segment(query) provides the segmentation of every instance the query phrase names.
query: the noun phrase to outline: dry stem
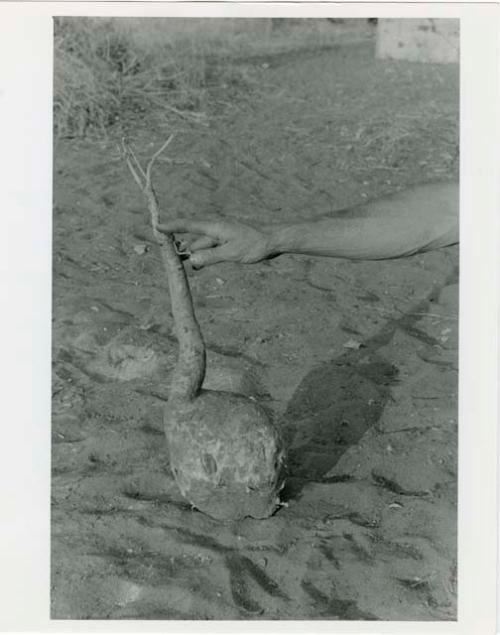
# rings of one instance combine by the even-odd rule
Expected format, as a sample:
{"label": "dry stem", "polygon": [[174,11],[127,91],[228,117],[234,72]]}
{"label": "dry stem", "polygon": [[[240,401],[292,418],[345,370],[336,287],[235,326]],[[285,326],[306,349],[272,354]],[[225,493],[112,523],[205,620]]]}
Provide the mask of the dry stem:
{"label": "dry stem", "polygon": [[166,142],[153,155],[149,161],[145,170],[125,139],[122,139],[122,149],[128,168],[147,201],[154,236],[159,245],[169,285],[171,305],[179,346],[179,356],[170,387],[170,399],[191,400],[195,398],[201,388],[205,373],[205,348],[200,328],[195,317],[191,294],[184,267],[175,246],[173,236],[159,232],[157,228],[159,221],[159,206],[152,182],[151,172],[156,160],[172,141],[175,135],[170,135]]}

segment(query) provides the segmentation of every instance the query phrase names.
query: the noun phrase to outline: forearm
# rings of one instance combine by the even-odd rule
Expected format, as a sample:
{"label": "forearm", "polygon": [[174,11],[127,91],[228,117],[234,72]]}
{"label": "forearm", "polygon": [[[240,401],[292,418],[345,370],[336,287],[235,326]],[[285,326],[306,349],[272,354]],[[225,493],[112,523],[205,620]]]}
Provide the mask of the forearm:
{"label": "forearm", "polygon": [[352,208],[339,211],[335,216],[299,223],[259,228],[236,222],[177,219],[156,227],[163,233],[185,233],[199,235],[189,246],[191,264],[196,268],[221,262],[255,263],[272,256],[284,253],[295,253],[355,259],[380,259],[395,258],[452,244],[458,241],[458,183],[440,183],[421,186]]}
{"label": "forearm", "polygon": [[353,259],[384,259],[395,258],[445,246],[458,242],[458,198],[454,198],[455,192],[442,189],[429,200],[423,206],[421,199],[425,192],[421,189],[416,189],[405,198],[401,197],[368,204],[357,209],[360,215],[353,217],[343,216],[324,218],[315,221],[277,226],[268,229],[268,237],[270,256],[282,253],[295,253]]}
{"label": "forearm", "polygon": [[441,247],[458,241],[448,232],[433,235],[432,231],[414,231],[410,228],[402,227],[394,227],[394,224],[386,224],[377,219],[336,219],[321,220],[314,222],[275,227],[270,232],[269,244],[270,256],[285,253],[293,253],[354,259],[385,259],[411,255],[418,252]]}
{"label": "forearm", "polygon": [[396,250],[391,245],[391,241],[386,239],[374,241],[370,239],[370,221],[365,219],[341,219],[335,218],[273,227],[269,232],[269,250],[271,256],[287,253],[291,253],[354,259],[373,259],[394,257]]}

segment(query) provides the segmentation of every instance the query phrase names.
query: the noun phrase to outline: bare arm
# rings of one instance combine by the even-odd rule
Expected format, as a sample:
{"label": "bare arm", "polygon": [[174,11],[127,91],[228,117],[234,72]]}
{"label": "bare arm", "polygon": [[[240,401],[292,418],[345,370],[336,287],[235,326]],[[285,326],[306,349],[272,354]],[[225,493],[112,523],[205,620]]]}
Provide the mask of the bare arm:
{"label": "bare arm", "polygon": [[294,253],[355,259],[366,259],[370,260],[396,258],[449,245],[458,242],[458,183],[420,185],[410,190],[347,210],[342,211],[333,216],[306,222],[270,226],[258,229],[238,223],[182,220],[178,219],[158,227],[161,231],[194,233],[202,236],[190,245],[192,265],[198,267],[224,261],[251,263],[283,253]]}
{"label": "bare arm", "polygon": [[340,216],[321,219],[313,223],[305,223],[279,227],[272,231],[270,248],[276,253],[288,252],[330,256],[354,259],[384,259],[400,257],[445,246],[458,242],[458,186],[453,184],[420,187],[348,210]]}

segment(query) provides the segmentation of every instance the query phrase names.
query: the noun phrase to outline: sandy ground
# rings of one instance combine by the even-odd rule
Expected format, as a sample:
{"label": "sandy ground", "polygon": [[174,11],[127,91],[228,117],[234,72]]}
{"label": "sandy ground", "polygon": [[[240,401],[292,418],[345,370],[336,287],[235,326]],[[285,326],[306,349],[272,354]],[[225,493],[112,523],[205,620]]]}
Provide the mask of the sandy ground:
{"label": "sandy ground", "polygon": [[[181,497],[169,472],[161,425],[168,377],[176,355],[176,342],[158,253],[150,241],[144,205],[111,140],[59,142],[55,155],[54,225],[52,531],[52,617],[91,619],[257,619],[448,620],[456,618],[456,544],[458,249],[454,247],[397,261],[372,263],[289,256],[250,266],[220,265],[189,274],[197,312],[209,351],[208,385],[254,394],[271,407],[290,444],[290,473],[281,509],[270,519],[221,524],[192,509]],[[458,107],[458,69],[374,61],[371,43],[337,49],[245,61],[259,76],[260,89],[209,113],[208,126],[182,121],[170,156],[184,163],[158,163],[156,182],[164,213],[201,217],[214,214],[258,223],[310,218],[430,179],[447,178],[456,172],[456,158],[446,154],[449,139],[440,127],[398,142],[389,166],[369,165],[370,148],[362,147],[363,128],[399,112],[408,117],[427,104],[454,112]],[[128,122],[137,150],[146,158],[170,131],[160,113],[151,113],[147,119]]]}

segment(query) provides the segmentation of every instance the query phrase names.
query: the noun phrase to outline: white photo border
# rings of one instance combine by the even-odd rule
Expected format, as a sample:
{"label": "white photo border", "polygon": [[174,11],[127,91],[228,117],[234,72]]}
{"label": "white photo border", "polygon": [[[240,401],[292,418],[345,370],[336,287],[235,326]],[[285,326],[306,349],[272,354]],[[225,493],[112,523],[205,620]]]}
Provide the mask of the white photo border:
{"label": "white photo border", "polygon": [[[0,122],[2,150],[0,154],[0,220],[0,287],[3,291],[0,318],[2,341],[2,409],[3,442],[0,447],[0,632],[198,632],[221,633],[243,632],[392,633],[494,633],[496,623],[497,497],[498,341],[500,139],[499,134],[498,30],[500,7],[495,3],[413,2],[270,3],[259,0],[252,2],[12,2],[0,3]],[[130,16],[233,17],[452,17],[461,19],[461,185],[459,447],[459,610],[457,622],[232,622],[58,621],[49,619],[50,381],[51,373],[52,105],[53,15]]]}

